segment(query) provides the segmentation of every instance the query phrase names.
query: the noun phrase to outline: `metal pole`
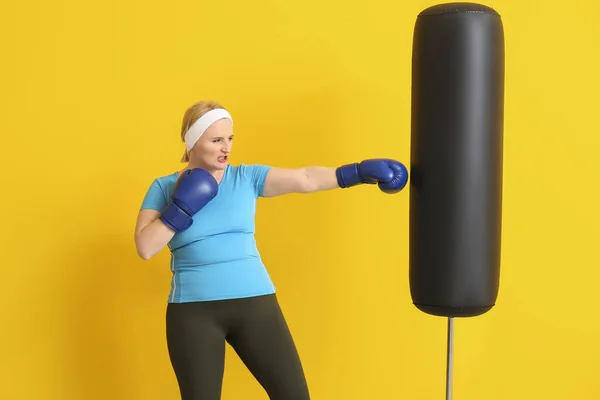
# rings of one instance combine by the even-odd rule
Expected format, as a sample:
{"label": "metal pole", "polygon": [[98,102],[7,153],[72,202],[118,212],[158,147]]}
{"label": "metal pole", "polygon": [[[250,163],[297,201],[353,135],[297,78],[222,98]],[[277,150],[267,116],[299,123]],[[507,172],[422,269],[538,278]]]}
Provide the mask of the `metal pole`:
{"label": "metal pole", "polygon": [[453,350],[454,328],[454,318],[449,316],[448,321],[447,346],[447,354],[446,377],[446,400],[452,400],[452,385],[453,355]]}

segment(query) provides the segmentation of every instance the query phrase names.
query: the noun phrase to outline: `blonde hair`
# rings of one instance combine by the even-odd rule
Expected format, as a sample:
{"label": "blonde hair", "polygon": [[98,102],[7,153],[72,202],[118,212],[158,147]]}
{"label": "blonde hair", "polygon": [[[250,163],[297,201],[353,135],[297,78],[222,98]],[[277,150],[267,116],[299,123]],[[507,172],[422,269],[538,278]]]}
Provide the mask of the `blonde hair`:
{"label": "blonde hair", "polygon": [[[187,109],[184,114],[181,129],[181,140],[185,143],[185,134],[190,127],[195,122],[203,115],[207,112],[214,109],[221,108],[225,108],[217,102],[213,101],[199,101],[194,104]],[[180,162],[188,162],[189,160],[188,154],[186,148]]]}

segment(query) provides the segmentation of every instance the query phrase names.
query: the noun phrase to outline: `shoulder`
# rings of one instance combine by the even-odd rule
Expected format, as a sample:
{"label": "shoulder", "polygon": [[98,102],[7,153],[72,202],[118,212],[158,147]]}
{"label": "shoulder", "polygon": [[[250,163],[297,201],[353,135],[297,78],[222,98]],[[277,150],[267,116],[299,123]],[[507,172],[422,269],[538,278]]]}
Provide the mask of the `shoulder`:
{"label": "shoulder", "polygon": [[241,164],[236,166],[230,165],[228,172],[233,180],[237,182],[244,182],[244,185],[248,185],[252,189],[255,196],[262,196],[266,179],[267,176],[272,167],[267,165],[259,164],[245,164]]}
{"label": "shoulder", "polygon": [[172,174],[166,175],[153,178],[149,186],[142,202],[141,209],[147,209],[162,210],[167,203],[178,177],[178,173],[174,173]]}
{"label": "shoulder", "polygon": [[271,168],[271,166],[262,164],[255,164],[257,163],[251,164],[241,163],[237,165],[229,164],[227,167],[229,170],[234,171],[241,173],[245,173],[263,169],[267,168]]}
{"label": "shoulder", "polygon": [[268,165],[258,164],[246,164],[242,163],[238,165],[228,165],[228,171],[231,175],[246,179],[254,180],[258,177],[266,175],[272,167]]}
{"label": "shoulder", "polygon": [[178,177],[178,171],[170,174],[151,178],[149,190],[158,191],[163,192],[161,193],[166,194],[173,188],[177,181]]}
{"label": "shoulder", "polygon": [[174,172],[167,175],[160,176],[156,177],[153,179],[153,183],[155,183],[159,185],[168,185],[168,184],[176,182],[178,178],[179,174],[178,172]]}

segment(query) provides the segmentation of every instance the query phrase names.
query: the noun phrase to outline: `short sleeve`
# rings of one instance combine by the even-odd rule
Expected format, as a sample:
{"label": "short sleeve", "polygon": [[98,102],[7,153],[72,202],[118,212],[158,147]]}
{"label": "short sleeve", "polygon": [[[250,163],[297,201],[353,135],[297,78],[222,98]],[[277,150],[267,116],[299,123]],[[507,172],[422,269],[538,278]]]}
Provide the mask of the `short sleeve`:
{"label": "short sleeve", "polygon": [[243,165],[243,172],[245,177],[250,180],[251,183],[255,190],[255,196],[262,197],[264,190],[264,186],[266,179],[268,173],[271,168],[271,166],[256,164],[250,165]]}
{"label": "short sleeve", "polygon": [[150,186],[143,200],[141,205],[140,210],[145,209],[151,209],[156,210],[162,212],[167,205],[167,199],[162,187],[161,186],[159,180],[155,179]]}

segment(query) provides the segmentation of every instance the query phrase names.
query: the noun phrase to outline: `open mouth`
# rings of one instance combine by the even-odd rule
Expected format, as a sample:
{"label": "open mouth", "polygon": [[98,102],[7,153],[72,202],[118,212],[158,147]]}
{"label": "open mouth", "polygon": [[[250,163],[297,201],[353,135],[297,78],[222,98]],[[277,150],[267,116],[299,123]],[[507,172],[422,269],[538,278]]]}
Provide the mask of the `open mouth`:
{"label": "open mouth", "polygon": [[218,162],[223,163],[227,162],[228,156],[222,156],[218,158]]}

